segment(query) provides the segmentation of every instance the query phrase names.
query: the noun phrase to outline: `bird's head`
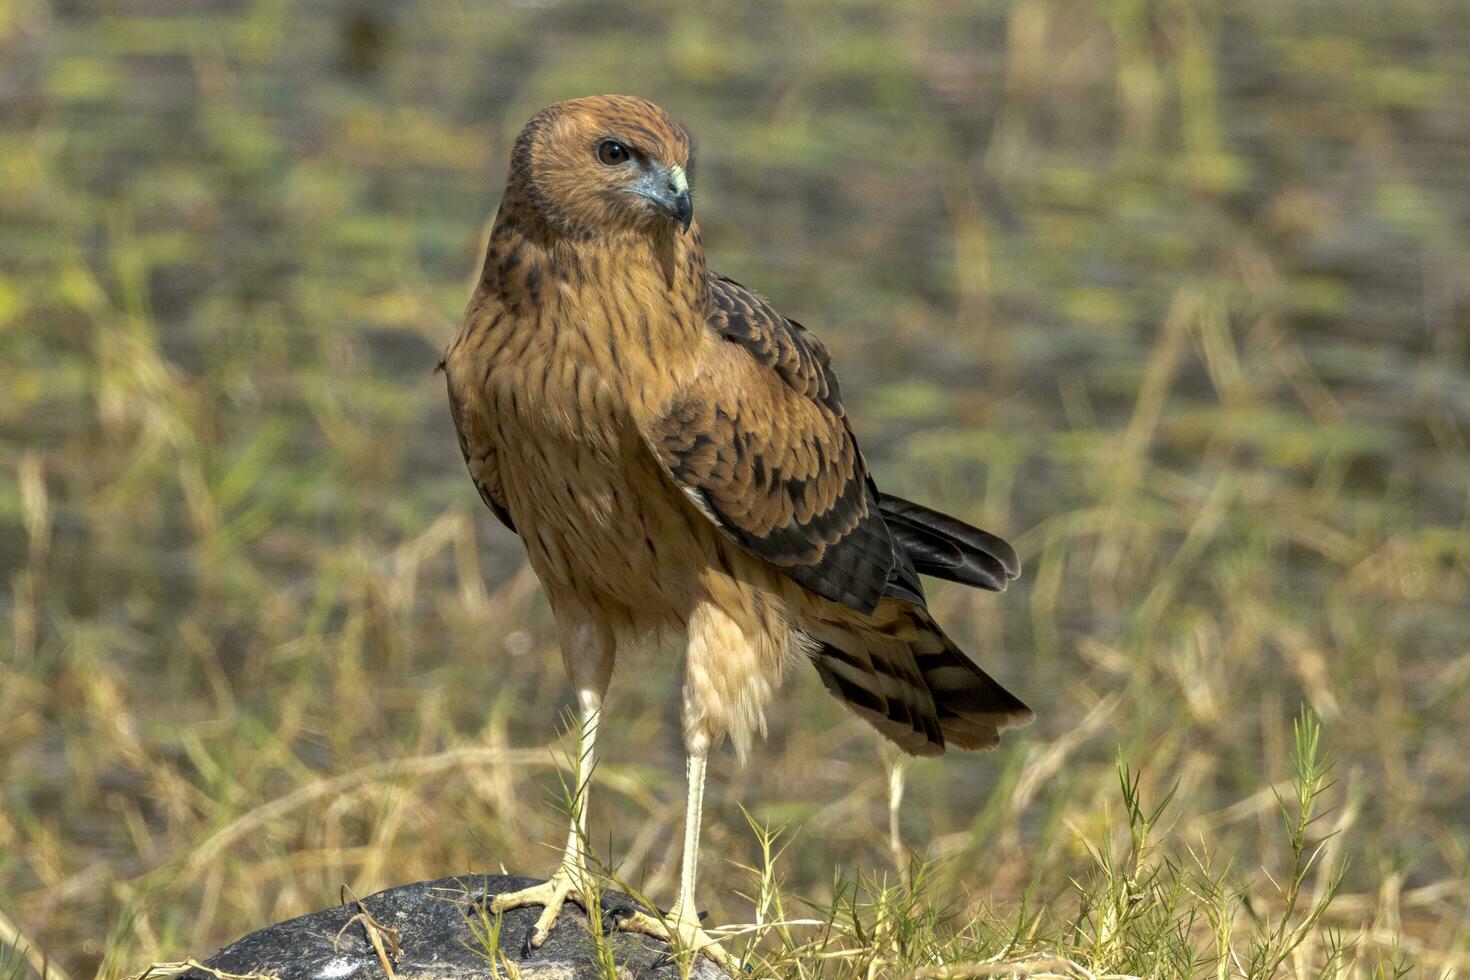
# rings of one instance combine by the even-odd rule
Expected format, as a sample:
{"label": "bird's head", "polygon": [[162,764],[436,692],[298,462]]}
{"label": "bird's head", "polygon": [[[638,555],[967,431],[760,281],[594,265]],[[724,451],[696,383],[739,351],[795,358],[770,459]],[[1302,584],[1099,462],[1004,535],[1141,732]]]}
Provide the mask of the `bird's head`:
{"label": "bird's head", "polygon": [[631,96],[595,96],[556,103],[536,114],[518,137],[512,157],[510,189],[522,188],[545,222],[560,232],[586,238],[629,230],[660,231],[671,227],[687,233],[693,216],[688,177],[690,146],[689,135],[658,106]]}

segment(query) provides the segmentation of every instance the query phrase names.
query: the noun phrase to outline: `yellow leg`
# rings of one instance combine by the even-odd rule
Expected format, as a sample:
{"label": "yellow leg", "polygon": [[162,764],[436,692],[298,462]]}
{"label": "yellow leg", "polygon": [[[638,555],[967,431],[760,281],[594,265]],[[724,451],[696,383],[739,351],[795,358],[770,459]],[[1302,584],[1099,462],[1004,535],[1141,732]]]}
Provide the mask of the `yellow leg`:
{"label": "yellow leg", "polygon": [[581,695],[581,714],[574,771],[571,820],[567,843],[561,864],[546,882],[518,891],[497,895],[491,899],[490,910],[494,913],[530,906],[543,906],[543,910],[523,944],[523,953],[542,946],[566,902],[570,900],[587,910],[586,896],[590,893],[585,847],[586,833],[587,795],[595,760],[595,745],[600,714],[600,698],[587,691]]}
{"label": "yellow leg", "polygon": [[641,933],[669,943],[676,951],[696,956],[703,953],[732,976],[743,976],[733,958],[711,937],[700,926],[694,895],[702,811],[706,761],[704,752],[690,754],[688,758],[688,800],[679,892],[673,907],[662,921],[641,912],[619,920],[618,927],[625,931]]}

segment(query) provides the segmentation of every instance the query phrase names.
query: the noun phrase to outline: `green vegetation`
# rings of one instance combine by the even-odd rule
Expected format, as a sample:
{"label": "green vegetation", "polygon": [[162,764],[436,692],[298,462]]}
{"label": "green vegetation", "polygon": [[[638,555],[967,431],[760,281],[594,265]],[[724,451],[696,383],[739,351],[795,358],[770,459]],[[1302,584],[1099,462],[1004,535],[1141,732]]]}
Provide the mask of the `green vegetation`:
{"label": "green vegetation", "polygon": [[[752,921],[715,929],[753,975],[788,978],[877,976],[918,978],[1018,976],[1074,978],[1120,977],[1281,976],[1337,977],[1359,972],[1395,977],[1407,974],[1406,957],[1395,949],[1365,957],[1343,933],[1323,925],[1346,875],[1341,856],[1329,850],[1336,832],[1313,829],[1333,764],[1320,754],[1321,721],[1305,711],[1294,725],[1288,788],[1275,802],[1284,823],[1288,876],[1274,886],[1269,905],[1250,908],[1255,888],[1229,868],[1219,867],[1205,844],[1174,855],[1151,839],[1174,794],[1148,811],[1140,796],[1141,776],[1118,764],[1125,835],[1113,842],[1082,841],[1091,861],[1087,871],[1061,900],[1033,911],[1028,896],[1011,909],[998,909],[981,900],[977,908],[952,900],[956,881],[936,865],[911,857],[897,875],[889,871],[836,877],[826,901],[797,898],[788,892],[779,867],[787,846],[781,833],[750,819],[761,850],[758,865],[745,867],[749,884],[738,892],[753,909]],[[505,977],[516,977],[515,942],[502,939],[504,920],[475,903],[469,910],[471,929],[487,963]],[[592,919],[588,959],[610,980],[617,980],[616,961],[599,920]],[[652,908],[657,904],[604,865],[597,873]],[[686,976],[694,951],[677,949],[673,958]]]}
{"label": "green vegetation", "polygon": [[[1018,544],[1027,574],[1003,597],[935,587],[935,613],[1039,718],[992,753],[912,763],[894,835],[889,818],[892,761],[803,668],[792,672],[754,766],[712,760],[700,892],[713,924],[812,921],[763,930],[750,959],[777,976],[1466,976],[1470,964],[1470,184],[1470,13],[1462,1],[1026,0],[940,4],[537,3],[13,0],[0,8],[0,941],[0,970],[111,978],[211,951],[254,927],[397,883],[477,870],[550,871],[561,840],[554,727],[566,695],[545,606],[514,539],[481,507],[464,473],[433,366],[463,304],[515,131],[537,106],[571,94],[631,90],[667,106],[699,139],[696,209],[716,268],[757,287],[831,346],[860,437],[880,483],[1004,533]],[[683,798],[672,662],[622,670],[602,733],[591,842],[621,880],[665,902],[673,892]]]}

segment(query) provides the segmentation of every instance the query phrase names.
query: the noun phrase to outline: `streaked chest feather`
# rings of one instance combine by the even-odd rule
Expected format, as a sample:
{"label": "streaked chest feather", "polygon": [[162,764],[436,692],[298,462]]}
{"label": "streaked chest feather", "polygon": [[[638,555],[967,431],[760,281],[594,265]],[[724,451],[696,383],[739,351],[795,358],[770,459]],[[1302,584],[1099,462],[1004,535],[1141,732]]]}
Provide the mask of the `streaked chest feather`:
{"label": "streaked chest feather", "polygon": [[635,289],[612,289],[590,296],[561,283],[534,308],[510,312],[488,297],[479,311],[473,308],[446,364],[460,404],[460,426],[469,425],[471,452],[494,456],[505,503],[544,581],[636,603],[653,581],[688,572],[657,543],[708,538],[713,531],[701,521],[689,521],[689,506],[642,441],[637,420],[657,410],[679,382],[680,367],[693,361],[687,345],[677,341],[689,332],[666,301],[640,299]]}

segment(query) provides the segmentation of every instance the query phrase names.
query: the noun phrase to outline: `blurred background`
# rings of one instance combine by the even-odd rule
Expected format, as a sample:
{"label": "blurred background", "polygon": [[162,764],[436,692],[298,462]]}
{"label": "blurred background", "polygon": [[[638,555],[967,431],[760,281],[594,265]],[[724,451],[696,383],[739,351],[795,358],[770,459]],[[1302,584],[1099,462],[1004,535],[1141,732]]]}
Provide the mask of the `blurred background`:
{"label": "blurred background", "polygon": [[[625,91],[660,102],[699,142],[696,202],[713,268],[756,287],[828,343],[871,468],[884,488],[949,509],[1018,543],[1026,575],[1003,597],[934,586],[938,618],[1039,716],[992,753],[916,762],[899,822],[903,847],[935,861],[936,892],[963,916],[1041,909],[1063,926],[1088,910],[1076,884],[1128,830],[1115,761],[1136,770],[1146,803],[1179,789],[1154,831],[1165,860],[1208,861],[1247,919],[1270,922],[1292,859],[1276,806],[1301,705],[1320,717],[1333,780],[1309,837],[1326,845],[1310,888],[1345,877],[1319,928],[1352,942],[1351,965],[1390,960],[1444,978],[1470,971],[1470,8],[1463,0],[1067,0],[755,3],[192,0],[9,0],[0,9],[0,940],[75,976],[117,976],[212,949],[260,925],[399,883],[467,871],[549,872],[563,833],[551,752],[567,694],[545,605],[516,540],[482,506],[465,474],[434,365],[467,299],[516,133],[534,109],[566,96]],[[789,832],[780,872],[791,895],[831,899],[835,868],[893,875],[886,773],[874,737],[795,669],[752,766],[713,760],[700,895],[715,921],[743,921],[759,843],[738,806]],[[591,809],[593,843],[624,877],[667,901],[675,881],[683,797],[674,666],[627,670],[615,682]]]}

